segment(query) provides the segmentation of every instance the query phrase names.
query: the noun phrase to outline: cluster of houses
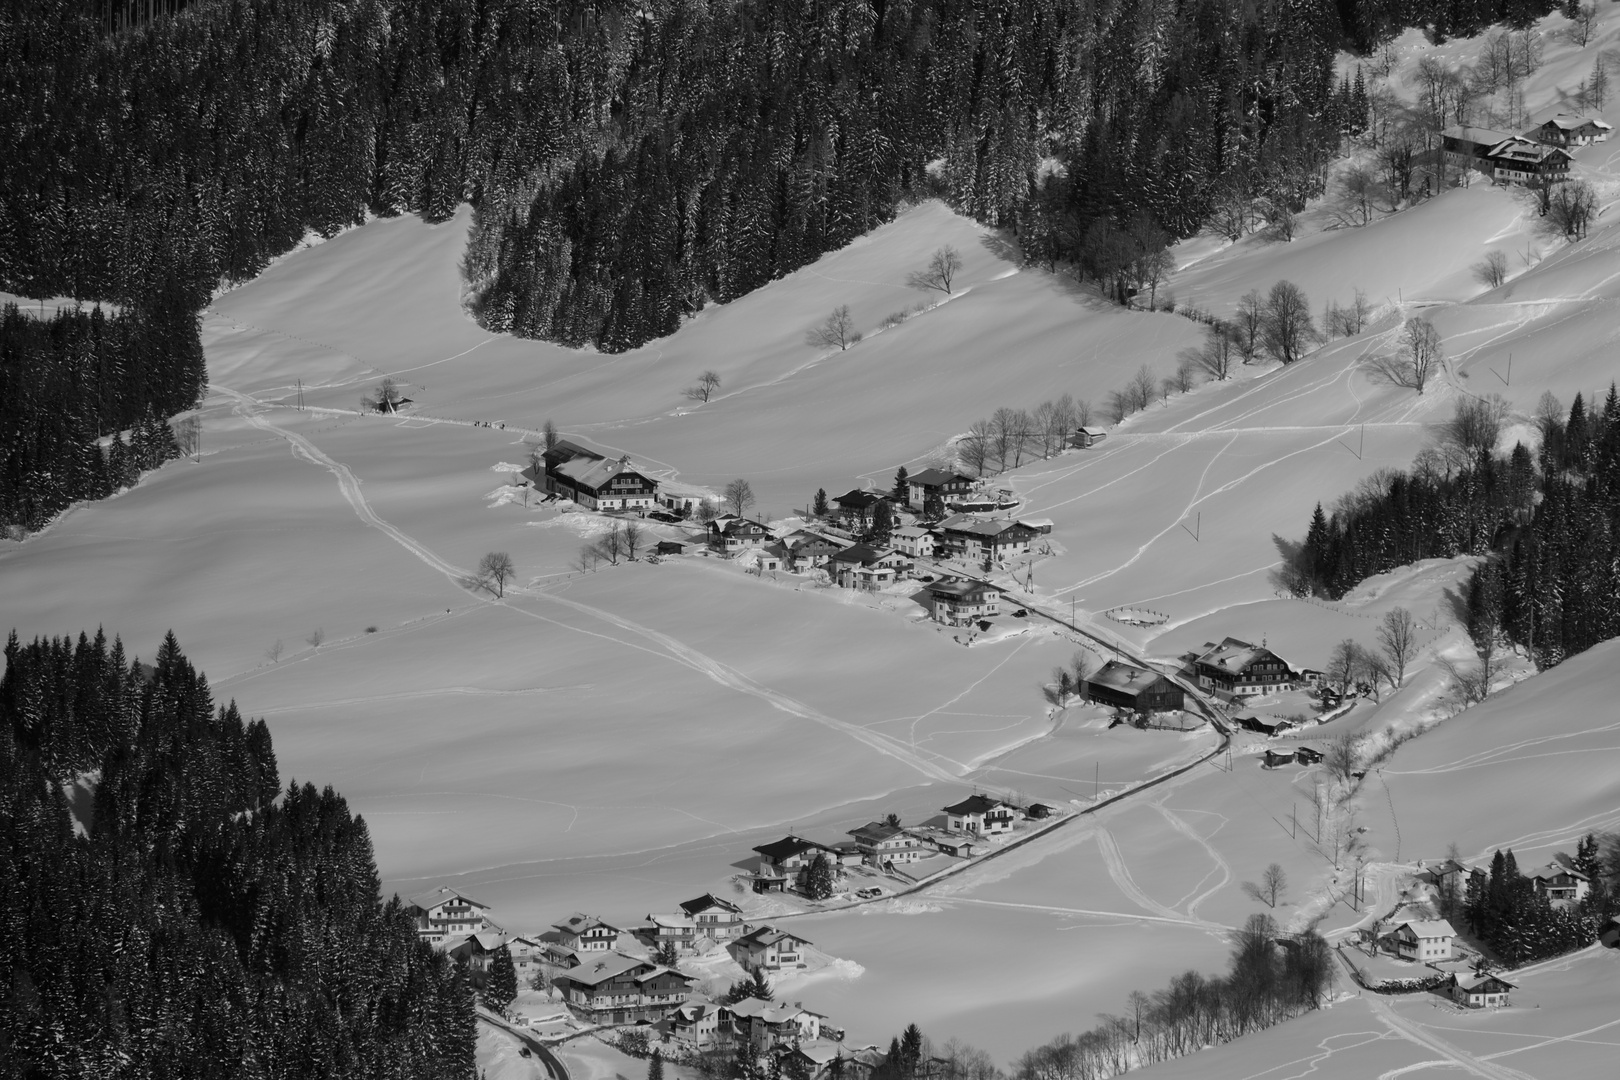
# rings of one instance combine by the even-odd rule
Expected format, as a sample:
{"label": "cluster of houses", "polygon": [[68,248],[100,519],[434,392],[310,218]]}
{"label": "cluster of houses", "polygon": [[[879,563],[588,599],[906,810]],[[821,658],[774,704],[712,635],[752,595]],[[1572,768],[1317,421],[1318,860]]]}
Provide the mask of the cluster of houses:
{"label": "cluster of houses", "polygon": [[846,868],[863,865],[884,873],[907,877],[906,867],[941,855],[959,859],[976,857],[988,848],[987,838],[1011,833],[1017,821],[1049,819],[1054,808],[1038,803],[1022,808],[991,796],[977,793],[943,808],[944,826],[903,826],[894,820],[872,821],[847,833],[851,840],[824,843],[793,834],[753,849],[760,859],[751,884],[755,892],[806,892],[812,867],[822,858],[832,876],[835,890],[847,887]]}
{"label": "cluster of houses", "polygon": [[554,992],[574,1018],[591,1026],[650,1025],[678,1046],[693,1049],[727,1044],[759,1058],[803,1057],[806,1075],[816,1078],[834,1070],[846,1077],[865,1077],[883,1058],[875,1046],[849,1046],[827,1017],[802,1006],[749,998],[730,1004],[707,1001],[695,992],[697,978],[657,961],[622,950],[626,935],[639,940],[659,957],[723,948],[747,972],[773,973],[804,967],[809,940],[767,924],[748,924],[739,906],[710,893],[680,904],[674,912],[649,914],[647,925],[626,930],[590,914],[574,913],[534,936],[507,934],[489,919],[489,906],[456,890],[442,888],[407,901],[407,909],[416,920],[419,937],[477,972],[486,972],[493,952],[506,947],[523,984],[544,971]]}
{"label": "cluster of houses", "polygon": [[1602,120],[1564,112],[1558,112],[1535,123],[1520,135],[1491,129],[1463,126],[1447,128],[1442,135],[1442,146],[1448,163],[1459,168],[1476,170],[1498,183],[1526,184],[1560,182],[1567,178],[1572,159],[1568,149],[1608,139],[1613,127]]}
{"label": "cluster of houses", "polygon": [[[905,500],[894,494],[853,489],[829,500],[825,520],[815,528],[800,528],[778,535],[762,522],[736,515],[719,515],[706,524],[705,543],[710,552],[730,557],[746,557],[755,570],[806,574],[821,571],[834,586],[878,592],[914,575],[927,587],[922,597],[935,620],[949,626],[967,626],[1000,615],[1000,589],[975,578],[932,573],[918,574],[918,561],[950,562],[987,570],[1028,554],[1037,537],[1051,532],[1051,521],[980,516],[1013,506],[1010,493],[982,493],[969,477],[929,468],[907,479]],[[881,506],[886,507],[891,525],[886,541],[867,541]],[[686,547],[677,541],[659,545],[658,554],[680,554]]]}
{"label": "cluster of houses", "polygon": [[[1464,958],[1457,944],[1458,934],[1448,919],[1421,917],[1399,918],[1381,926],[1372,937],[1377,947],[1403,960],[1424,965],[1438,965]],[[1555,907],[1576,907],[1589,893],[1592,882],[1567,853],[1558,852],[1545,865],[1521,872],[1532,882],[1535,891]],[[1479,966],[1472,974],[1454,973],[1446,989],[1456,1004],[1471,1008],[1505,1006],[1515,985]],[[1482,886],[1489,871],[1449,859],[1419,865],[1418,880],[1441,892],[1460,897],[1466,895],[1471,878]],[[1611,920],[1602,943],[1620,948],[1620,920]]]}

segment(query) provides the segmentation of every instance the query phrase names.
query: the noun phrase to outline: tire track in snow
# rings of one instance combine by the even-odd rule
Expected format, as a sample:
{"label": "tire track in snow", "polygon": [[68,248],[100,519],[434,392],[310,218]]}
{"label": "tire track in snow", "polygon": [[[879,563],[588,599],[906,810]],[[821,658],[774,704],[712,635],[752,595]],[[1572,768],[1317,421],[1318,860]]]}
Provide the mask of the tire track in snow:
{"label": "tire track in snow", "polygon": [[1110,875],[1116,885],[1128,899],[1165,921],[1178,922],[1214,930],[1227,931],[1227,927],[1178,912],[1173,909],[1154,900],[1146,894],[1134,880],[1110,831],[1099,823],[1096,827],[1095,834],[1102,857]]}
{"label": "tire track in snow", "polygon": [[[1199,834],[1183,819],[1167,807],[1162,799],[1151,804],[1172,828],[1205,850],[1215,864],[1215,868],[1194,886],[1195,890],[1216,873],[1221,874],[1221,881],[1193,897],[1186,907],[1188,917],[1197,918],[1197,908],[1207,899],[1228,885],[1232,878],[1230,865],[1208,840]],[[1208,813],[1221,819],[1216,832],[1230,821],[1225,816],[1209,811],[1194,811],[1201,813]]]}
{"label": "tire track in snow", "polygon": [[[780,711],[829,726],[932,779],[954,782],[960,775],[881,735],[846,721],[838,720],[769,688],[760,686],[734,670],[669,636],[612,613],[541,590],[509,589],[508,595],[525,596],[563,606],[599,619],[654,643],[659,649],[652,649],[556,620],[494,599],[490,601],[524,616],[678,662],[728,688],[752,696]],[[284,437],[298,457],[327,469],[337,478],[341,493],[364,523],[382,532],[459,587],[469,573],[450,563],[379,516],[364,498],[359,481],[348,467],[325,454],[305,438],[271,423],[251,408],[258,403],[252,396],[221,386],[214,387],[236,401],[236,412],[250,424]]]}

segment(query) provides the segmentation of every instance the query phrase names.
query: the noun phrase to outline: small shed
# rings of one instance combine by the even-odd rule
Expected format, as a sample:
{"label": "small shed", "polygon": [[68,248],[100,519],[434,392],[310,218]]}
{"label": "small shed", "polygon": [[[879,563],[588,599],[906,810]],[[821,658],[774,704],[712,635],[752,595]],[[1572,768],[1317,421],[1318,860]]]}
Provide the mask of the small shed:
{"label": "small shed", "polygon": [[1026,816],[1031,819],[1046,819],[1052,814],[1053,808],[1045,804],[1039,803],[1032,803],[1028,808],[1026,812]]}
{"label": "small shed", "polygon": [[1302,765],[1320,764],[1323,760],[1325,755],[1320,749],[1309,745],[1301,745],[1295,748],[1294,757]]}
{"label": "small shed", "polygon": [[655,547],[655,554],[662,556],[684,554],[685,548],[684,544],[678,541],[670,540],[662,540],[657,543]]}
{"label": "small shed", "polygon": [[1266,748],[1264,752],[1264,766],[1270,768],[1274,768],[1293,763],[1295,759],[1295,754],[1285,749]]}
{"label": "small shed", "polygon": [[1077,428],[1070,438],[1070,445],[1076,448],[1089,448],[1104,440],[1107,435],[1106,431],[1099,428],[1088,426],[1082,426]]}

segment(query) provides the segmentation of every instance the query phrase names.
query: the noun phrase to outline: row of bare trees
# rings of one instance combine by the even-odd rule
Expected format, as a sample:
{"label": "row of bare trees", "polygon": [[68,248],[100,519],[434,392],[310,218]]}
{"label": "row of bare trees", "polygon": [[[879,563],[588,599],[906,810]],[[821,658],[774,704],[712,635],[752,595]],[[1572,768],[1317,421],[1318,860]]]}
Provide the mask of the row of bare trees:
{"label": "row of bare trees", "polygon": [[1011,1071],[1012,1080],[1104,1080],[1159,1062],[1180,1057],[1267,1027],[1319,1005],[1333,978],[1333,958],[1328,943],[1312,930],[1295,935],[1283,934],[1270,914],[1256,914],[1231,935],[1232,950],[1226,975],[1212,978],[1191,970],[1173,978],[1165,988],[1150,994],[1131,992],[1121,1015],[1103,1014],[1100,1024],[1078,1035],[1065,1034],[1019,1057]]}
{"label": "row of bare trees", "polygon": [[1050,399],[1031,409],[1000,407],[988,418],[974,422],[956,444],[957,457],[962,467],[977,476],[1018,467],[1026,457],[1047,459],[1063,450],[1075,428],[1091,424],[1093,413],[1090,401],[1066,393],[1055,399]]}
{"label": "row of bare trees", "polygon": [[1408,609],[1397,607],[1386,613],[1377,630],[1377,649],[1369,649],[1352,639],[1344,639],[1332,651],[1325,674],[1329,683],[1343,695],[1357,685],[1364,686],[1377,696],[1385,685],[1392,692],[1403,684],[1407,671],[1418,652],[1419,624]]}
{"label": "row of bare trees", "polygon": [[581,571],[594,571],[603,561],[616,566],[621,560],[634,561],[639,551],[644,549],[648,540],[648,533],[639,521],[632,519],[617,521],[595,541],[582,546],[575,562],[575,568]]}
{"label": "row of bare trees", "polygon": [[[946,244],[933,252],[926,267],[908,275],[907,286],[926,291],[936,291],[952,295],[955,278],[963,266],[962,257],[955,247]],[[862,340],[863,334],[856,329],[851,308],[847,304],[838,306],[820,323],[806,332],[806,343],[815,347],[845,351]],[[686,392],[689,397],[702,393],[701,400],[707,401],[712,388],[707,389],[701,381],[699,386]],[[884,326],[896,325],[905,319],[891,316]],[[714,375],[714,388],[718,387],[719,377]],[[714,374],[708,371],[703,378],[708,378]]]}

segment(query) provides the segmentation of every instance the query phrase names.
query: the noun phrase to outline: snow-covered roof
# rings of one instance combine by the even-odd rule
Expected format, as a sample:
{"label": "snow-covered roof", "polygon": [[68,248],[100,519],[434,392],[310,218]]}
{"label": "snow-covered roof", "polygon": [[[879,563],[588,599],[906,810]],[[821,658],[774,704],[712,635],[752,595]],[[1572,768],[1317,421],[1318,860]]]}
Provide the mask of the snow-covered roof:
{"label": "snow-covered roof", "polygon": [[1467,976],[1460,975],[1456,976],[1456,983],[1458,987],[1466,992],[1471,992],[1490,989],[1492,984],[1496,984],[1505,989],[1513,989],[1516,985],[1506,981],[1499,976],[1488,973],[1481,973]]}
{"label": "snow-covered roof", "polygon": [[407,902],[411,905],[426,910],[448,903],[456,902],[487,911],[489,906],[455,890],[445,887],[412,896]]}
{"label": "snow-covered roof", "polygon": [[615,477],[626,472],[633,472],[628,457],[616,459],[592,459],[584,455],[579,455],[560,465],[554,470],[557,475],[565,477],[579,486],[595,490],[604,487]]}
{"label": "snow-covered roof", "polygon": [[649,962],[616,952],[606,952],[586,956],[578,967],[559,973],[555,978],[559,980],[566,980],[589,986],[594,986],[623,974],[642,968],[654,968]]}
{"label": "snow-covered roof", "polygon": [[938,469],[929,468],[907,477],[908,484],[924,487],[940,487],[954,483],[970,483],[971,479],[960,474],[953,473]]}
{"label": "snow-covered roof", "polygon": [[1534,118],[1531,122],[1533,129],[1551,124],[1565,131],[1575,130],[1581,127],[1589,125],[1605,130],[1612,130],[1612,126],[1601,119],[1563,111],[1559,111],[1549,114],[1542,114]]}
{"label": "snow-covered roof", "polygon": [[1514,163],[1538,163],[1555,155],[1569,156],[1561,148],[1534,142],[1525,138],[1514,136],[1491,148],[1487,155],[1492,158],[1504,158]]}
{"label": "snow-covered roof", "polygon": [[1117,661],[1109,661],[1093,675],[1087,681],[1131,692],[1139,691],[1164,677],[1158,672]]}
{"label": "snow-covered roof", "polygon": [[1447,137],[1486,146],[1492,146],[1514,137],[1511,133],[1492,129],[1468,126],[1454,126],[1444,129],[1443,135]]}
{"label": "snow-covered roof", "polygon": [[1396,929],[1409,928],[1415,936],[1422,938],[1455,937],[1457,932],[1446,919],[1438,920],[1408,920],[1400,924]]}

